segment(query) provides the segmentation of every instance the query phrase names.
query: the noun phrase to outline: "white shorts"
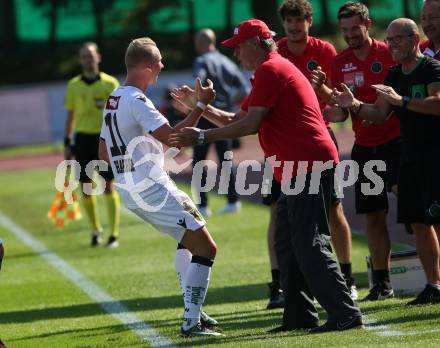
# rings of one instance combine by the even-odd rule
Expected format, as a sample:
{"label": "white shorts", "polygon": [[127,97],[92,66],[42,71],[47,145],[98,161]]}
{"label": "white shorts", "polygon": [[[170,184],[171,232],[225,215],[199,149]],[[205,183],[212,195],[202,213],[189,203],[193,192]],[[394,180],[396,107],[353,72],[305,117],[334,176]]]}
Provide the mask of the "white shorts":
{"label": "white shorts", "polygon": [[138,203],[136,207],[130,205],[128,208],[143,220],[148,222],[161,232],[169,235],[174,238],[177,242],[181,241],[186,230],[190,230],[194,231],[206,225],[206,222],[192,201],[186,193],[178,189],[174,184],[175,183],[165,186],[157,184],[155,188],[154,193],[144,197],[142,201]]}

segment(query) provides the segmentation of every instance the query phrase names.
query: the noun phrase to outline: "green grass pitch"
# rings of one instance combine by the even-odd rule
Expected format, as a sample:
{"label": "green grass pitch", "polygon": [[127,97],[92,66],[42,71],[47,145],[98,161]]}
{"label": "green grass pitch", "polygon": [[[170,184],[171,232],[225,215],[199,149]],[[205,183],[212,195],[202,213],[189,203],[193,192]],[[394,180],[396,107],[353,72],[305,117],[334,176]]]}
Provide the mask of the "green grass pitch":
{"label": "green grass pitch", "polygon": [[[219,338],[181,339],[177,336],[181,322],[182,302],[174,269],[174,254],[176,243],[170,238],[162,235],[138,219],[127,214],[122,215],[120,249],[110,250],[100,247],[93,250],[89,245],[89,227],[85,218],[63,230],[55,230],[45,216],[54,195],[54,172],[49,170],[28,171],[0,173],[0,210],[72,266],[126,307],[131,312],[177,346],[200,347],[360,347],[440,347],[440,306],[405,307],[406,299],[396,299],[375,303],[360,303],[363,313],[376,324],[361,330],[311,336],[300,332],[271,335],[266,332],[280,323],[281,310],[266,311],[267,287],[265,283],[270,280],[266,241],[266,229],[269,211],[262,206],[244,202],[242,214],[212,217],[208,219],[208,228],[218,244],[218,253],[213,271],[205,308],[208,313],[220,321],[220,328],[226,336]],[[5,228],[0,226],[0,236],[4,239],[6,255],[0,275],[0,338],[10,347],[144,347],[149,345],[129,329],[103,310],[101,306],[89,297]],[[365,238],[355,234],[353,256],[355,277],[360,288],[360,297],[367,295],[365,257],[368,253]],[[225,198],[211,195],[212,209],[217,211],[225,202]],[[101,199],[101,222],[106,223],[105,202]]]}

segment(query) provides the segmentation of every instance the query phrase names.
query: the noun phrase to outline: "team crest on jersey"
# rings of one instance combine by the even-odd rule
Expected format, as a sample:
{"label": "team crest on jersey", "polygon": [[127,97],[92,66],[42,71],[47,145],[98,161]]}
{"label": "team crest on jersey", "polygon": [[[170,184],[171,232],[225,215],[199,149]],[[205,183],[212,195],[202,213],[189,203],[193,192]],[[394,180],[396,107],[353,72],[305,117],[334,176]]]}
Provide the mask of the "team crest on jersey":
{"label": "team crest on jersey", "polygon": [[373,62],[371,66],[371,70],[372,72],[377,74],[381,72],[382,72],[383,68],[383,64],[379,61],[374,61],[376,62]]}
{"label": "team crest on jersey", "polygon": [[413,85],[412,88],[412,92],[411,94],[413,99],[421,99],[426,97],[426,93],[425,91],[426,89],[424,84],[420,84],[416,85]]}
{"label": "team crest on jersey", "polygon": [[105,108],[105,109],[110,110],[117,110],[118,108],[120,96],[112,96],[110,95],[107,100],[107,102]]}
{"label": "team crest on jersey", "polygon": [[307,63],[307,67],[308,71],[312,72],[312,71],[316,70],[319,65],[317,61],[313,59],[312,59]]}

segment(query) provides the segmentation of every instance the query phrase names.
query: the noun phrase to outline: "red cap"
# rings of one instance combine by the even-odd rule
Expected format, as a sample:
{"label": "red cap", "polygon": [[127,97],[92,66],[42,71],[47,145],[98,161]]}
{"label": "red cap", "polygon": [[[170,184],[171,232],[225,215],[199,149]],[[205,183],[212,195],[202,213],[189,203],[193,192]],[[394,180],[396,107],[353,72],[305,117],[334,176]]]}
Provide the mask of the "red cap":
{"label": "red cap", "polygon": [[254,37],[258,37],[264,39],[268,39],[273,37],[273,33],[263,21],[256,19],[252,19],[241,22],[234,30],[234,35],[230,38],[220,43],[224,46],[229,48],[233,48],[239,44],[244,42],[249,39]]}

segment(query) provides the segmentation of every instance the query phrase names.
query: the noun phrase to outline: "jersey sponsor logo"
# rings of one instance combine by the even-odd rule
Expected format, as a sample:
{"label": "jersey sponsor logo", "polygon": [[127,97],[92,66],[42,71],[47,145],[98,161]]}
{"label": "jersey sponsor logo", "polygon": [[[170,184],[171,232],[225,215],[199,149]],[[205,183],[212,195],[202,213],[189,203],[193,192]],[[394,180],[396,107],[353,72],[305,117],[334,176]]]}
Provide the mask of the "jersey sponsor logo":
{"label": "jersey sponsor logo", "polygon": [[312,71],[316,70],[319,65],[317,61],[313,59],[312,59],[308,61],[307,66],[308,71],[312,72]]}
{"label": "jersey sponsor logo", "polygon": [[364,75],[362,71],[357,71],[359,72],[355,72],[345,73],[343,77],[344,82],[350,89],[354,94],[357,87],[363,87],[365,84],[365,80]]}
{"label": "jersey sponsor logo", "polygon": [[142,96],[143,95],[138,95],[136,98],[137,100],[141,100],[142,102],[146,103],[147,100],[146,97]]}
{"label": "jersey sponsor logo", "polygon": [[354,71],[358,69],[357,66],[356,66],[352,63],[347,63],[342,67],[341,71],[345,73],[345,72],[349,72]]}
{"label": "jersey sponsor logo", "polygon": [[413,99],[422,99],[426,97],[426,89],[424,84],[420,84],[416,85],[413,85],[412,88],[412,92],[411,94]]}
{"label": "jersey sponsor logo", "polygon": [[374,61],[376,62],[373,62],[371,66],[371,70],[372,72],[377,74],[381,72],[382,72],[383,68],[383,66],[382,62],[378,61]]}
{"label": "jersey sponsor logo", "polygon": [[112,110],[117,110],[118,108],[120,97],[121,96],[112,96],[110,95],[107,100],[106,106],[105,109]]}
{"label": "jersey sponsor logo", "polygon": [[118,159],[120,160],[116,160],[113,162],[115,167],[118,174],[121,174],[135,171],[134,165],[131,159]]}

